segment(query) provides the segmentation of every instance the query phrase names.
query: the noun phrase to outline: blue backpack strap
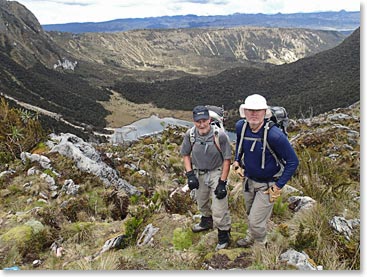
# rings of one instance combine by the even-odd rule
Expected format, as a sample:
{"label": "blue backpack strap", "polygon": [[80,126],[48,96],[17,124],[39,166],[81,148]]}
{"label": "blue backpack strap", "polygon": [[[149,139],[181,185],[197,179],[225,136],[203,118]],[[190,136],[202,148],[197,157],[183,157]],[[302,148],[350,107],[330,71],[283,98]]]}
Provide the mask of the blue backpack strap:
{"label": "blue backpack strap", "polygon": [[268,133],[272,127],[276,125],[277,124],[270,120],[265,123],[264,128],[263,144],[262,163],[262,169],[264,169],[265,159],[265,149],[267,148],[274,158],[278,166],[279,165],[280,166],[280,170],[279,171],[274,177],[278,177],[282,174],[284,169],[284,165],[282,161],[279,159],[274,151],[270,146],[267,140],[268,136]]}

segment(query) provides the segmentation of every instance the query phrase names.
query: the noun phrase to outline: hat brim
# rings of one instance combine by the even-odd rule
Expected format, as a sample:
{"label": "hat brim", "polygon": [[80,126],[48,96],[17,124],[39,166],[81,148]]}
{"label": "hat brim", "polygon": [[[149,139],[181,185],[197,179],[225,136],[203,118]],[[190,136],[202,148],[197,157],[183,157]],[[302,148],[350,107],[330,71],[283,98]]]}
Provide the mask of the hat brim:
{"label": "hat brim", "polygon": [[272,115],[271,111],[268,105],[266,108],[262,107],[261,107],[257,109],[252,108],[248,108],[245,104],[241,104],[239,108],[240,117],[243,118],[245,118],[245,113],[244,111],[245,109],[250,110],[266,110],[266,113],[265,118],[270,118]]}
{"label": "hat brim", "polygon": [[194,117],[193,118],[195,122],[201,120],[207,120],[211,117],[207,115],[199,115]]}

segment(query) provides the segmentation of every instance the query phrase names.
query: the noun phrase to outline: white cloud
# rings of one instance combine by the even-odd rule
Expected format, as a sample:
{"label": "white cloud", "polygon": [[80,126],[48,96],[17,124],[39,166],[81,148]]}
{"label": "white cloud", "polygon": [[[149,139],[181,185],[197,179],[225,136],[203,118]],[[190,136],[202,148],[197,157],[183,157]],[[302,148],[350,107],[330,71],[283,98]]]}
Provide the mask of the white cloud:
{"label": "white cloud", "polygon": [[19,0],[17,1],[27,7],[37,18],[41,24],[45,24],[75,22],[95,22],[106,21],[121,18],[134,18],[153,17],[166,15],[170,16],[175,15],[195,14],[198,15],[224,15],[236,13],[263,13],[272,14],[280,12],[285,13],[323,11],[338,11],[343,9],[349,11],[355,11],[360,10],[360,0],[159,0],[75,0]]}

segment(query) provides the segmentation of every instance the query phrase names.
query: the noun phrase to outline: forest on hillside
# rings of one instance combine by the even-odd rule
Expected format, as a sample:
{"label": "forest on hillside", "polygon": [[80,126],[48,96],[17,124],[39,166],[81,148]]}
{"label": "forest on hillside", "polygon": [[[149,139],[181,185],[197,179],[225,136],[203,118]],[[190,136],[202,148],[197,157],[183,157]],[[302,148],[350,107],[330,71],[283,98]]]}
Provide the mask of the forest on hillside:
{"label": "forest on hillside", "polygon": [[[188,76],[178,79],[152,82],[122,81],[117,82],[112,88],[120,93],[130,101],[137,103],[153,103],[159,107],[170,109],[176,109],[191,110],[194,105],[205,104],[224,106],[227,110],[236,110],[241,102],[249,95],[255,93],[261,94],[268,99],[269,105],[284,106],[292,118],[302,118],[316,115],[338,107],[345,107],[354,103],[360,99],[360,32],[358,28],[353,34],[337,47],[297,61],[293,63],[263,69],[253,68],[236,68],[225,71],[215,76],[207,77]],[[234,118],[229,118],[229,122],[234,122]]]}

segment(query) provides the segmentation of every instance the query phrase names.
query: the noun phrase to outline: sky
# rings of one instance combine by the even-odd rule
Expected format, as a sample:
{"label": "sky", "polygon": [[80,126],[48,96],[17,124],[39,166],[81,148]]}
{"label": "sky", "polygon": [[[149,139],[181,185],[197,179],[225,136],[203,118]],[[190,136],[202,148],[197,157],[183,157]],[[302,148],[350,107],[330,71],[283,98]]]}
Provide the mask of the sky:
{"label": "sky", "polygon": [[285,13],[307,12],[324,11],[338,11],[342,10],[351,11],[360,11],[361,0],[17,0],[33,13],[41,24],[51,24],[77,22],[99,22],[125,18],[138,18],[164,16],[183,15],[191,14],[200,15],[227,15],[237,13],[262,13],[266,14]]}

